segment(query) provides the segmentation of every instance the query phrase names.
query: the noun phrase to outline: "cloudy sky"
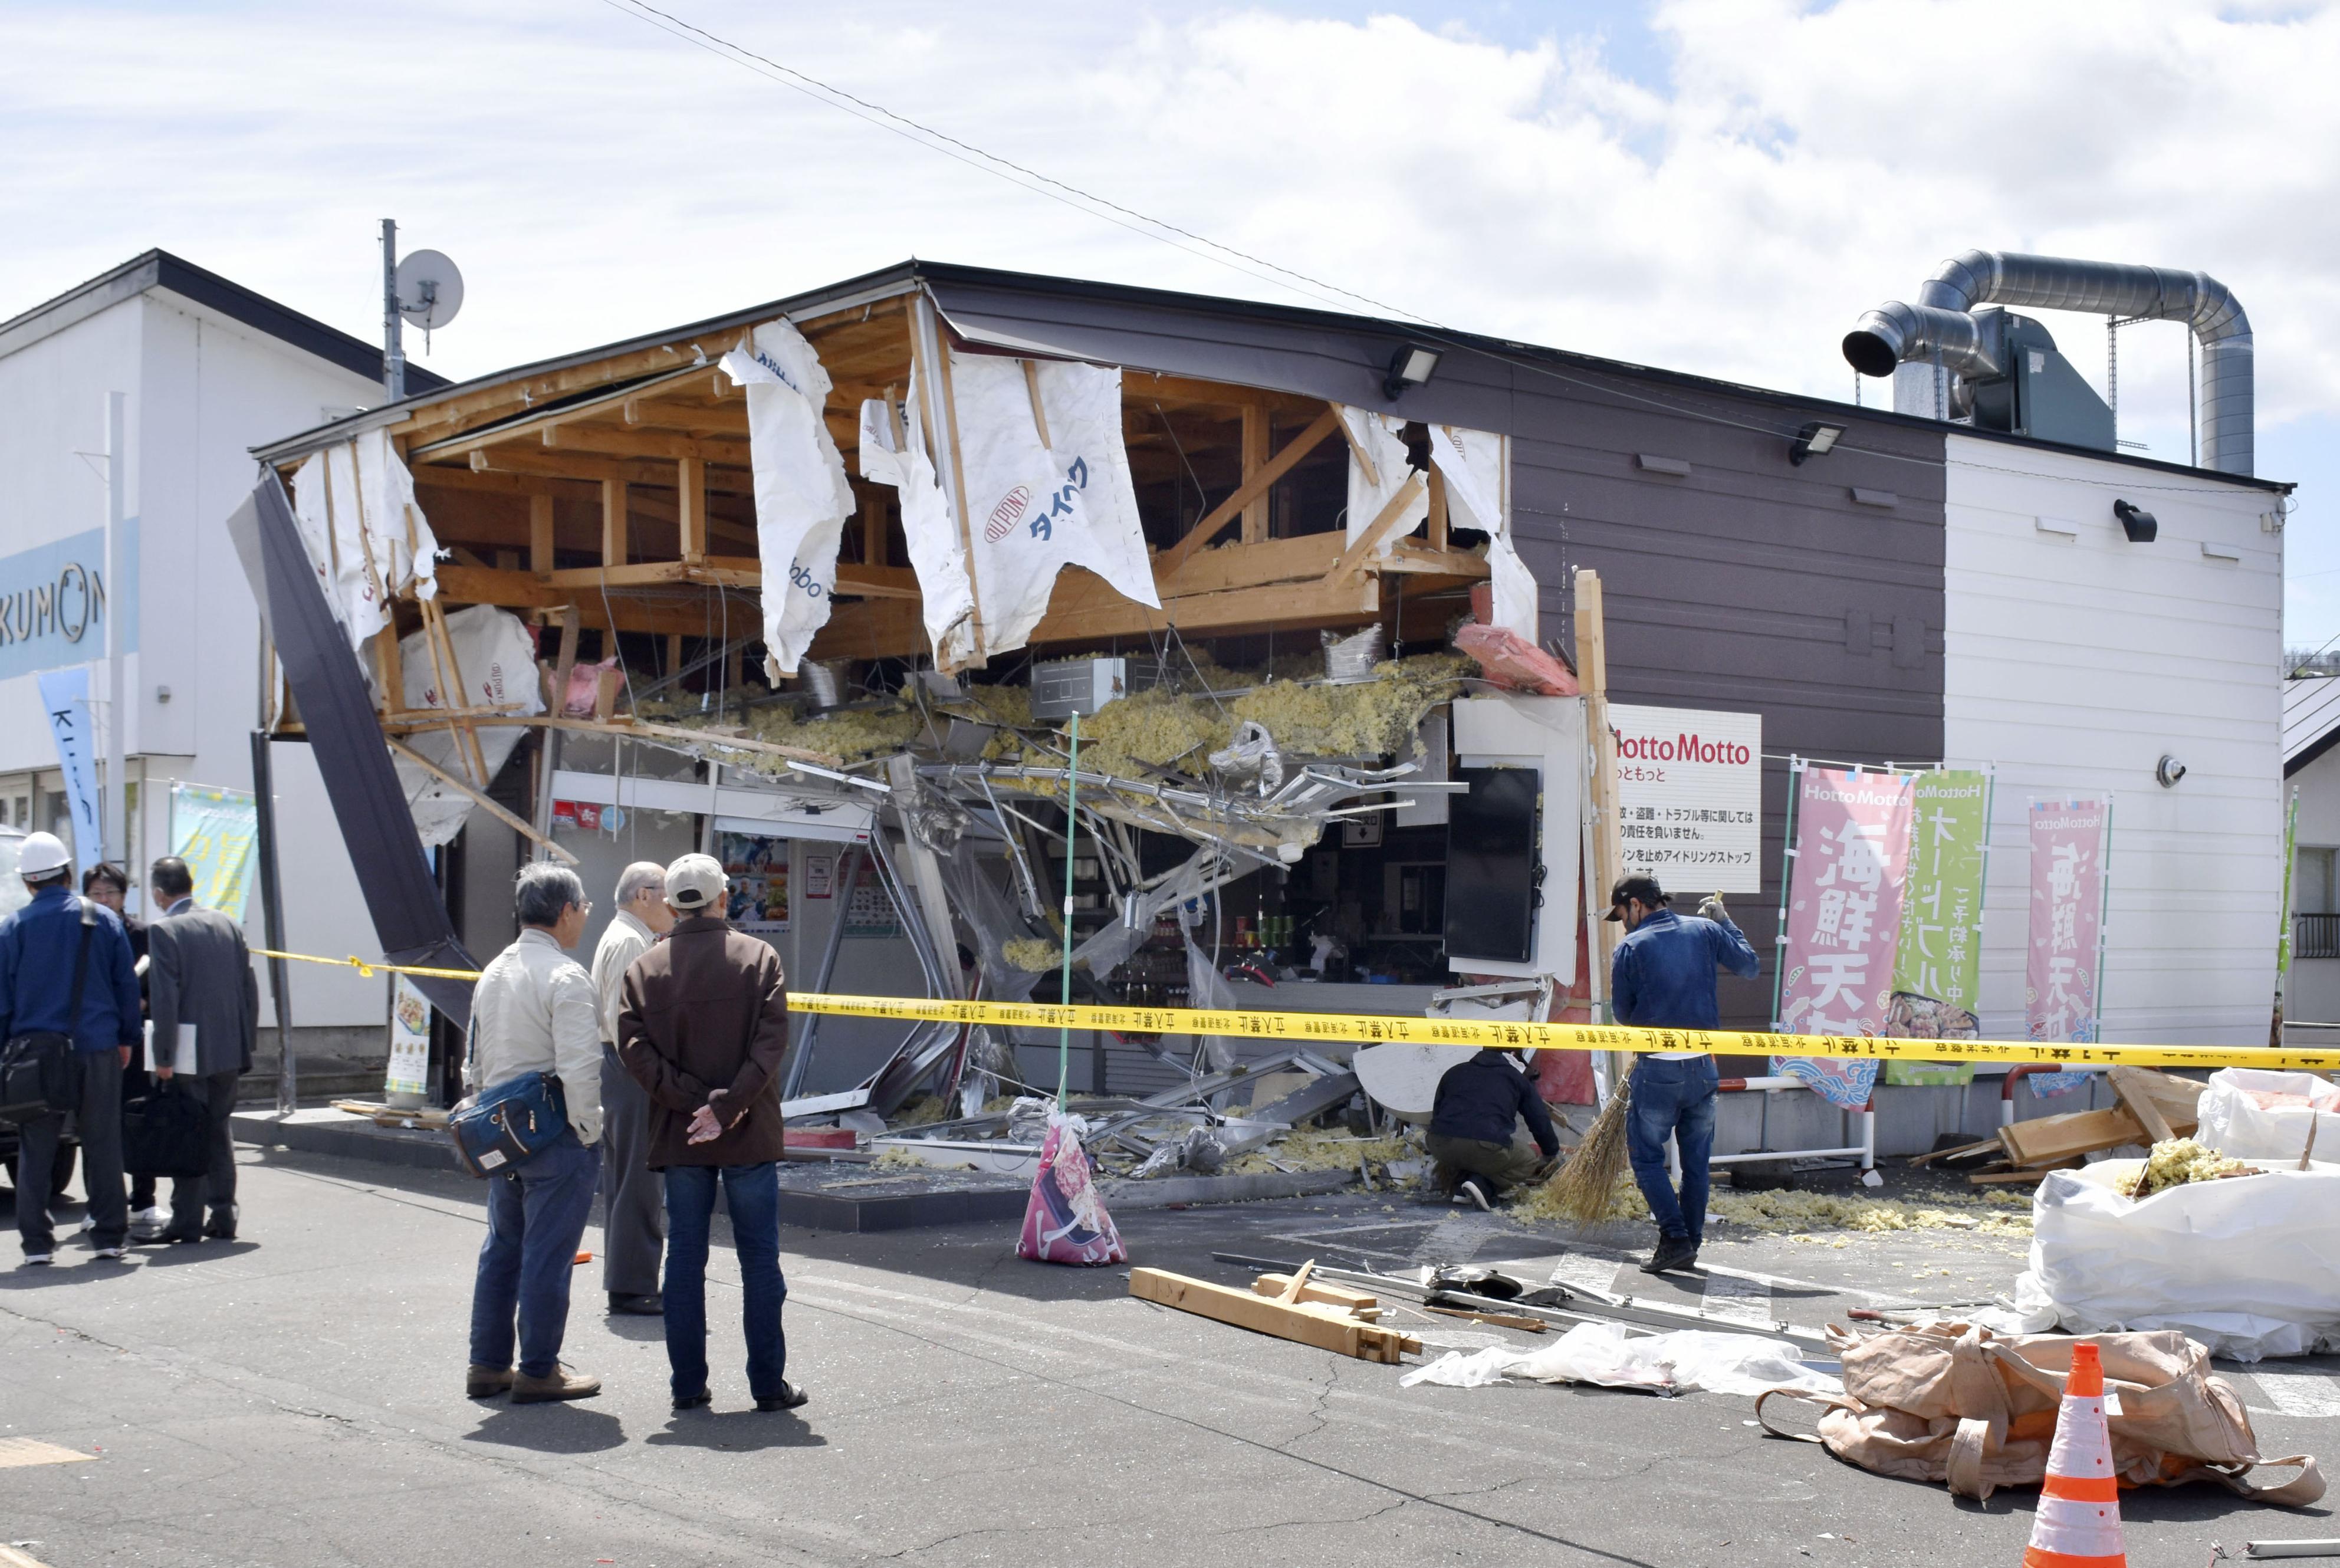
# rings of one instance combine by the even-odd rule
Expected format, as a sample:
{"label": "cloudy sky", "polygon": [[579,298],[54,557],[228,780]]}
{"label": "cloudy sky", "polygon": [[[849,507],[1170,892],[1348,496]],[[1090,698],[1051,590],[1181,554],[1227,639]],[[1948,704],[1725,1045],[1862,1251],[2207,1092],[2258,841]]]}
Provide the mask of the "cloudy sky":
{"label": "cloudy sky", "polygon": [[[679,323],[916,256],[1364,310],[1337,288],[1451,325],[1842,399],[1853,392],[1837,342],[1863,308],[1912,292],[1940,258],[1973,245],[2203,269],[2237,292],[2258,333],[2259,472],[2302,481],[2288,536],[2290,641],[2340,639],[2340,5],[2159,0],[1264,0],[1251,5],[887,3],[842,6],[657,0],[672,18],[1056,180],[1311,277],[1307,285],[1012,183],[653,24],[645,0],[416,0],[368,7],[251,3],[9,5],[0,20],[0,318],[151,246],[164,247],[363,337],[379,334],[378,219],[461,263],[469,303],[421,362],[455,377]],[[2156,323],[2122,333],[2122,437],[2186,460],[2185,329]],[[2101,385],[2106,336],[2100,318],[2047,317],[2071,359]]]}

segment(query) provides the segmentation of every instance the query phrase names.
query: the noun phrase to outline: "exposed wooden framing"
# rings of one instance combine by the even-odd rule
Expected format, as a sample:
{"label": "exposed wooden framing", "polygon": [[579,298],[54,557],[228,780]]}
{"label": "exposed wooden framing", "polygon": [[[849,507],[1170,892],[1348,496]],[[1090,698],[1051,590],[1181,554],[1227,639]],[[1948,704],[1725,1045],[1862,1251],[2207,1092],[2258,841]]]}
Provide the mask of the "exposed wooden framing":
{"label": "exposed wooden framing", "polygon": [[[1616,779],[1615,736],[1610,720],[1606,678],[1605,628],[1601,582],[1595,570],[1578,569],[1573,582],[1577,663],[1580,683],[1587,703],[1586,722],[1592,750],[1592,802],[1594,810],[1592,895],[1595,902],[1604,898],[1621,873],[1622,855]],[[1613,1002],[1606,990],[1619,924],[1596,918],[1589,922],[1598,951],[1591,970],[1606,1017],[1595,1021],[1613,1021]]]}
{"label": "exposed wooden framing", "polygon": [[602,426],[570,424],[545,429],[540,443],[542,449],[626,458],[677,461],[691,459],[744,468],[752,466],[747,441],[699,438],[652,431],[620,431]]}
{"label": "exposed wooden framing", "polygon": [[1026,357],[1019,361],[1025,380],[1036,432],[1043,449],[1053,449],[1040,389],[1036,362]]}
{"label": "exposed wooden framing", "polygon": [[972,539],[971,501],[966,491],[949,350],[930,305],[924,312],[936,348],[935,379],[939,382],[948,445],[948,457],[953,479],[952,494],[961,541],[970,598],[973,663],[982,664],[987,651],[985,622]]}
{"label": "exposed wooden framing", "polygon": [[1423,494],[1425,485],[1423,476],[1416,471],[1397,490],[1366,530],[1353,541],[1327,573],[1327,581],[1349,576],[1363,571],[1378,544],[1396,528],[1403,515]]}
{"label": "exposed wooden framing", "polygon": [[1491,568],[1485,559],[1469,551],[1452,550],[1432,551],[1400,541],[1386,556],[1374,562],[1379,571],[1453,577],[1482,581],[1492,576]]}
{"label": "exposed wooden framing", "polygon": [[1344,420],[1339,422],[1340,431],[1348,445],[1353,456],[1363,471],[1369,485],[1377,489],[1381,483],[1376,462]]}
{"label": "exposed wooden framing", "polygon": [[572,866],[580,863],[576,856],[540,833],[533,826],[460,778],[443,769],[394,736],[385,735],[384,740],[393,753],[421,768],[441,783],[456,790],[521,835]]}
{"label": "exposed wooden framing", "polygon": [[[555,610],[568,601],[572,590],[555,588],[532,573],[502,571],[442,564],[438,572],[441,599],[459,604],[491,604],[520,610]],[[696,636],[704,635],[708,618],[701,605],[685,602],[644,603],[613,596],[606,606],[599,592],[579,599],[581,624],[597,630]]]}
{"label": "exposed wooden framing", "polygon": [[374,636],[377,670],[381,688],[379,708],[384,712],[402,707],[405,701],[402,654],[398,631],[393,619],[383,626]]}
{"label": "exposed wooden framing", "polygon": [[865,565],[880,568],[887,565],[888,548],[888,507],[886,499],[874,488],[863,494],[861,502],[862,550]]}
{"label": "exposed wooden framing", "polygon": [[[671,490],[676,482],[673,462],[652,459],[629,459],[546,452],[540,447],[522,443],[484,449],[469,453],[467,462],[473,474],[501,473],[600,483],[610,480]],[[748,468],[710,462],[706,468],[706,488],[718,493],[752,495],[752,473]],[[417,483],[427,482],[417,470]]]}
{"label": "exposed wooden framing", "polygon": [[578,655],[581,618],[578,604],[572,600],[563,606],[561,618],[562,640],[547,705],[551,714],[556,717],[565,715],[570,676]]}
{"label": "exposed wooden framing", "polygon": [[1336,410],[1328,408],[1176,542],[1155,557],[1155,568],[1157,583],[1178,571],[1189,557],[1208,545],[1213,538],[1254,500],[1264,497],[1271,487],[1341,426]]}
{"label": "exposed wooden framing", "polygon": [[665,663],[661,672],[662,677],[671,677],[682,668],[684,638],[679,633],[671,633],[667,637]]}
{"label": "exposed wooden framing", "polygon": [[708,548],[708,517],[704,460],[686,456],[677,461],[677,521],[679,531],[679,552],[685,563],[694,563],[705,558]]}
{"label": "exposed wooden framing", "polygon": [[555,569],[556,537],[554,500],[549,494],[530,495],[529,545],[529,570],[537,572],[548,572]]}
{"label": "exposed wooden framing", "polygon": [[[699,367],[686,365],[670,369],[652,381],[639,381],[636,375],[601,378],[630,381],[634,383],[596,397],[580,400],[532,417],[502,416],[499,421],[461,434],[431,436],[426,420],[451,404],[432,405],[392,430],[411,436],[410,461],[430,461],[437,456],[461,454],[476,447],[530,436],[560,424],[607,417],[663,390],[679,388]],[[563,392],[521,396],[517,389],[503,402],[525,407],[550,397],[565,396],[580,387],[571,387]],[[458,412],[440,422],[449,425],[467,417]],[[456,399],[451,403],[468,403],[470,399]],[[482,404],[481,411],[496,405]]]}
{"label": "exposed wooden framing", "polygon": [[1429,471],[1428,490],[1429,501],[1426,537],[1430,549],[1442,551],[1448,548],[1450,521],[1446,484],[1443,471],[1433,463]]}
{"label": "exposed wooden framing", "polygon": [[604,567],[616,568],[627,565],[630,552],[629,520],[626,481],[605,479],[602,483],[601,498],[602,514],[601,555]]}
{"label": "exposed wooden framing", "polygon": [[[1267,461],[1270,438],[1270,412],[1264,406],[1247,402],[1241,410],[1241,479],[1247,487]],[[1269,535],[1269,497],[1264,489],[1243,508],[1241,539],[1244,544],[1265,542]]]}
{"label": "exposed wooden framing", "polygon": [[[425,642],[431,654],[440,698],[451,709],[459,710],[468,707],[469,694],[445,625],[443,606],[436,597],[420,601]],[[454,721],[462,743],[459,751],[482,788],[491,782],[475,731],[469,718],[456,717]]]}

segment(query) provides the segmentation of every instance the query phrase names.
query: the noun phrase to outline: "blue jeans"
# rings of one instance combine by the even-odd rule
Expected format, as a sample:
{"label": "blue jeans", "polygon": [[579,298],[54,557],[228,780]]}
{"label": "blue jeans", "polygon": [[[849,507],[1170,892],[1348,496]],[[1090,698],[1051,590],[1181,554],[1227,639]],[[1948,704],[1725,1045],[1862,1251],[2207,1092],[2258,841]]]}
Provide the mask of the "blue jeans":
{"label": "blue jeans", "polygon": [[[1633,1175],[1664,1239],[1700,1244],[1709,1191],[1709,1164],[1715,1127],[1719,1072],[1711,1056],[1678,1060],[1644,1057],[1635,1065],[1631,1080],[1627,1138]],[[1671,1185],[1665,1146],[1671,1136],[1677,1145],[1683,1171],[1679,1201]]]}
{"label": "blue jeans", "polygon": [[520,1372],[533,1377],[549,1376],[557,1370],[565,1331],[575,1257],[595,1196],[600,1163],[600,1149],[583,1145],[573,1129],[511,1171],[488,1177],[489,1233],[480,1253],[472,1308],[470,1358],[473,1365],[503,1369],[512,1365],[517,1318]]}
{"label": "blue jeans", "polygon": [[787,1291],[778,1261],[778,1186],[776,1163],[725,1166],[672,1166],[663,1172],[668,1229],[663,1316],[674,1396],[690,1397],[708,1391],[705,1273],[709,1249],[711,1218],[719,1181],[724,1193],[743,1285],[743,1331],[748,1352],[747,1371],[752,1398],[776,1397],[785,1390],[786,1345],[781,1316]]}

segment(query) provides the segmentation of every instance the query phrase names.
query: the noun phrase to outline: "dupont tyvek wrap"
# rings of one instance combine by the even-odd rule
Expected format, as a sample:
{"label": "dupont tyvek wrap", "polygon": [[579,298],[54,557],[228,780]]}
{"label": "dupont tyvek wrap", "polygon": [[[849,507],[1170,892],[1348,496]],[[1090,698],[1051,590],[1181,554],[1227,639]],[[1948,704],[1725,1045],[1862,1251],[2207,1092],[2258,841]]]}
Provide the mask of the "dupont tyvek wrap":
{"label": "dupont tyvek wrap", "polygon": [[1452,525],[1481,530],[1490,535],[1488,560],[1492,574],[1493,624],[1512,630],[1534,644],[1539,633],[1539,611],[1536,583],[1518,555],[1508,527],[1509,454],[1508,437],[1435,423],[1429,427],[1433,463],[1443,477]]}
{"label": "dupont tyvek wrap", "polygon": [[[475,606],[450,613],[445,621],[449,642],[463,681],[462,707],[500,709],[522,716],[544,712],[532,635],[518,616],[491,606]],[[420,838],[427,848],[451,841],[473,808],[473,801],[407,759],[396,758],[395,767]],[[405,744],[440,768],[484,789],[501,769],[526,731],[521,726],[479,726],[475,730],[488,775],[486,781],[471,777],[468,749],[456,730],[425,730],[408,735]],[[444,710],[453,707],[438,683],[439,661],[433,660],[424,629],[401,639],[402,706],[409,710]]]}
{"label": "dupont tyvek wrap", "polygon": [[[1350,443],[1344,533],[1352,545],[1366,533],[1383,511],[1414,476],[1409,466],[1408,448],[1401,436],[1405,422],[1395,417],[1344,405],[1335,405]],[[1384,533],[1373,552],[1377,557],[1385,556],[1396,541],[1411,533],[1426,521],[1428,511],[1427,491],[1418,491],[1393,527]]]}
{"label": "dupont tyvek wrap", "polygon": [[833,384],[812,346],[792,324],[783,320],[756,326],[746,343],[723,356],[719,368],[745,391],[749,419],[768,672],[774,678],[795,673],[805,650],[831,613],[842,524],[854,511],[854,500],[840,455],[821,415]]}
{"label": "dupont tyvek wrap", "polygon": [[434,597],[437,543],[415,495],[411,473],[384,431],[376,428],[322,450],[303,461],[294,474],[294,512],[302,541],[333,614],[356,648],[388,624],[387,601],[411,585],[418,600]]}
{"label": "dupont tyvek wrap", "polygon": [[898,415],[883,400],[870,399],[862,404],[858,447],[861,472],[866,479],[895,487],[897,492],[906,549],[920,588],[924,624],[939,669],[957,670],[976,659],[969,581],[955,521],[926,437],[919,392],[920,378],[914,376],[908,400]]}
{"label": "dupont tyvek wrap", "polygon": [[1022,647],[1046,610],[1057,575],[1067,565],[1084,566],[1131,601],[1159,607],[1122,435],[1120,370],[1080,363],[1036,362],[951,352],[950,369],[986,655]]}

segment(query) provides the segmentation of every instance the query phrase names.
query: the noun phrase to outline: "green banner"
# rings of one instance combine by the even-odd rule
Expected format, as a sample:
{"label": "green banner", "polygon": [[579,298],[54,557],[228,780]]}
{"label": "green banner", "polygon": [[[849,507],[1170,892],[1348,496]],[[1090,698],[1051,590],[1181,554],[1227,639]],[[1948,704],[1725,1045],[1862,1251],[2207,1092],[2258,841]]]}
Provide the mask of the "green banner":
{"label": "green banner", "polygon": [[[1912,848],[1886,1035],[1907,1038],[1979,1038],[1979,944],[1985,866],[1988,841],[1990,779],[1981,771],[1941,770],[1920,775],[1917,781]],[[1972,1065],[1888,1061],[1886,1083],[1962,1085],[1971,1080]]]}
{"label": "green banner", "polygon": [[217,909],[242,922],[244,918],[256,864],[257,815],[253,797],[247,791],[174,783],[171,791],[170,832],[171,851],[186,862],[194,882],[193,897],[198,906]]}

